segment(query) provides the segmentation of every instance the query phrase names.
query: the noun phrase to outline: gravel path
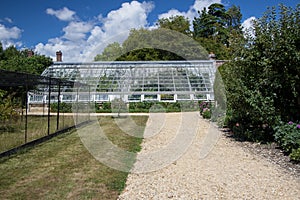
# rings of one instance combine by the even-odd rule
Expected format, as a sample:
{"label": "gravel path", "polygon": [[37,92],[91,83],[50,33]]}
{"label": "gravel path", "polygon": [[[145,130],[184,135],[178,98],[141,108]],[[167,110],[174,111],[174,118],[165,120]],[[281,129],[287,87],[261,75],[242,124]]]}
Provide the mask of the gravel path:
{"label": "gravel path", "polygon": [[[243,150],[243,148],[224,136],[208,122],[200,118],[198,113],[177,113],[173,114],[156,114],[150,115],[147,127],[145,133],[146,139],[144,139],[141,152],[138,154],[136,163],[132,173],[128,177],[125,189],[119,198],[120,200],[129,199],[225,199],[300,199],[300,179],[285,173],[282,169],[259,156]],[[187,134],[187,138],[191,138],[192,140],[181,138],[181,134]],[[173,144],[180,145],[174,149]],[[184,146],[188,147],[187,152]],[[191,133],[195,130],[195,134]]]}

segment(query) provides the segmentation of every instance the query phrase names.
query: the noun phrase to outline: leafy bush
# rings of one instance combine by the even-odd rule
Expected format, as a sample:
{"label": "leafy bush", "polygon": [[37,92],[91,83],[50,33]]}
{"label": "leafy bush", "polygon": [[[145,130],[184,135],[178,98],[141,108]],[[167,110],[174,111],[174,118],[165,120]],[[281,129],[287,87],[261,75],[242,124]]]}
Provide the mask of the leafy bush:
{"label": "leafy bush", "polygon": [[199,103],[200,113],[204,119],[210,119],[212,115],[212,110],[213,106],[211,102],[210,102],[203,101]]}
{"label": "leafy bush", "polygon": [[[235,134],[247,139],[255,141],[262,140],[266,142],[273,139],[274,128],[280,120],[286,121],[290,119],[297,120],[300,118],[300,105],[299,100],[300,92],[300,65],[299,46],[300,24],[299,22],[300,6],[296,6],[295,9],[280,5],[278,12],[275,8],[271,8],[259,19],[255,21],[254,26],[255,33],[248,33],[250,36],[235,43],[236,48],[232,61],[226,63],[219,68],[223,80],[225,85],[227,102],[228,127],[232,129]],[[285,142],[281,141],[290,152],[290,141],[297,136],[290,135],[284,137]],[[238,127],[234,126],[239,123]],[[250,35],[254,34],[254,37]]]}
{"label": "leafy bush", "polygon": [[14,125],[13,127],[11,124],[16,122],[20,117],[20,111],[22,111],[22,109],[20,101],[21,99],[17,97],[13,96],[15,95],[15,93],[11,94],[10,92],[6,91],[0,89],[0,130],[9,131],[13,131],[16,129]]}
{"label": "leafy bush", "polygon": [[282,123],[274,128],[275,132],[274,137],[275,135],[275,139],[278,143],[283,149],[285,151],[290,154],[292,151],[297,149],[300,148],[300,124],[294,123],[290,121],[291,122],[286,123]]}
{"label": "leafy bush", "polygon": [[146,102],[131,102],[129,105],[129,111],[132,112],[149,112],[149,110],[154,104],[154,102],[150,102],[144,101]]}
{"label": "leafy bush", "polygon": [[202,113],[203,118],[206,119],[210,119],[211,117],[211,110],[207,108],[205,108]]}
{"label": "leafy bush", "polygon": [[[63,113],[71,113],[72,111],[72,103],[69,103],[61,102],[59,106],[60,112]],[[52,112],[57,112],[58,108],[58,103],[52,103],[50,106]]]}
{"label": "leafy bush", "polygon": [[104,102],[101,104],[95,104],[95,111],[99,113],[111,113],[112,109],[111,107],[111,103],[109,102]]}
{"label": "leafy bush", "polygon": [[204,109],[210,109],[212,105],[211,102],[204,101],[200,101],[199,104],[200,114],[202,115],[204,111]]}
{"label": "leafy bush", "polygon": [[300,148],[296,149],[293,149],[291,154],[290,155],[291,160],[293,161],[300,162]]}
{"label": "leafy bush", "polygon": [[132,112],[173,112],[190,111],[194,111],[198,110],[197,102],[192,101],[174,102],[155,102],[145,101],[143,102],[131,102],[129,105],[129,111]]}

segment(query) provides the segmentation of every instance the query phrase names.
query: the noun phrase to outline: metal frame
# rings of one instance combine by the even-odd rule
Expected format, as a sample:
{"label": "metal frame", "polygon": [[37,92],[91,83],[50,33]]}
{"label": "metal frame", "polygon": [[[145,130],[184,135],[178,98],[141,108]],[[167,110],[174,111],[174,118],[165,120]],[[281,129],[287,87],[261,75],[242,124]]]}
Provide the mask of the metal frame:
{"label": "metal frame", "polygon": [[[24,143],[27,143],[27,133],[28,115],[28,111],[30,107],[30,97],[34,96],[36,97],[41,94],[45,95],[41,100],[42,103],[45,104],[46,100],[45,96],[47,97],[56,96],[58,104],[57,115],[56,129],[58,132],[60,125],[59,127],[60,104],[61,94],[62,88],[68,88],[73,87],[71,88],[78,87],[89,88],[88,85],[72,81],[55,78],[30,74],[18,72],[9,71],[0,69],[0,89],[9,90],[19,88],[23,88],[24,93],[26,96],[24,97],[25,101],[25,122]],[[49,97],[47,103],[49,108],[47,114],[48,122],[47,135],[51,135],[50,128],[50,105],[53,101]],[[88,113],[89,116],[89,110]]]}
{"label": "metal frame", "polygon": [[[57,78],[62,78],[71,81],[76,81],[87,84],[91,86],[90,90],[91,100],[95,102],[110,101],[116,98],[122,98],[125,102],[150,100],[163,101],[161,95],[174,95],[174,99],[165,101],[192,100],[214,100],[213,85],[216,69],[216,62],[209,60],[194,60],[192,61],[126,61],[104,62],[76,63],[57,62],[45,70],[41,75]],[[70,87],[66,87],[61,91],[62,98],[59,100],[64,101],[64,95],[74,95],[74,91]],[[81,90],[78,95],[75,95],[75,99],[70,101],[80,101],[80,95],[86,95],[87,91]],[[99,95],[107,96],[106,100],[100,100],[95,97]],[[157,99],[144,99],[149,95],[157,95]],[[189,99],[181,99],[176,97],[184,95],[189,96]],[[138,100],[131,100],[131,95],[139,96]]]}

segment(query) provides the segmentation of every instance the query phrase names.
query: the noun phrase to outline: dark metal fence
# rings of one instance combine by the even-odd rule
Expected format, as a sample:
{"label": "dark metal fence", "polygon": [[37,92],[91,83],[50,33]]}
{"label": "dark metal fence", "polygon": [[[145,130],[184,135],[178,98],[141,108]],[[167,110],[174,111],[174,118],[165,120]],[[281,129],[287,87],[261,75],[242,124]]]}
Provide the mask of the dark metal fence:
{"label": "dark metal fence", "polygon": [[[14,152],[21,147],[38,143],[57,134],[86,122],[90,120],[90,102],[88,98],[86,101],[78,101],[72,102],[71,106],[72,112],[65,113],[66,105],[61,103],[61,93],[67,90],[73,90],[75,96],[80,90],[89,91],[89,86],[81,83],[54,78],[23,73],[0,70],[0,157]],[[43,97],[43,104],[29,104],[30,93],[39,94]]]}

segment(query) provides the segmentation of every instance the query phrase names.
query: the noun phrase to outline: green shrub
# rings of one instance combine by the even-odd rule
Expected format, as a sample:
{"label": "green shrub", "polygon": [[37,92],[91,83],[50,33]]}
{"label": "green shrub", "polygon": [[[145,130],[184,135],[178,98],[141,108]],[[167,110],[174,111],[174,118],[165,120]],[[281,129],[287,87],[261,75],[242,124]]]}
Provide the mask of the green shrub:
{"label": "green shrub", "polygon": [[[68,103],[62,102],[61,104],[60,102],[59,108],[61,113],[71,113],[72,111],[72,103]],[[50,105],[51,111],[52,112],[57,112],[58,108],[58,103],[53,103]]]}
{"label": "green shrub", "polygon": [[129,105],[129,112],[149,112],[149,110],[154,103],[153,102],[149,102],[145,101],[147,102],[130,102]]}
{"label": "green shrub", "polygon": [[205,108],[202,113],[203,118],[206,119],[210,119],[211,117],[211,110],[207,108]]}
{"label": "green shrub", "polygon": [[192,111],[197,111],[199,110],[199,106],[198,102],[190,101],[183,101],[179,103],[178,102],[180,111],[187,111],[185,112]]}
{"label": "green shrub", "polygon": [[95,104],[95,111],[98,113],[110,113],[112,112],[111,103],[109,102],[104,102],[101,104]]}
{"label": "green shrub", "polygon": [[194,111],[198,110],[198,105],[197,103],[193,101],[173,102],[155,102],[146,101],[142,102],[131,102],[129,105],[129,111],[132,112],[173,112],[190,111]]}
{"label": "green shrub", "polygon": [[204,109],[210,109],[212,105],[211,102],[204,101],[200,101],[199,104],[200,113],[202,116]]}
{"label": "green shrub", "polygon": [[274,128],[275,132],[274,136],[279,145],[283,148],[283,150],[290,154],[294,149],[296,149],[300,148],[300,124],[294,123],[290,121],[291,122],[286,123],[282,123]]}
{"label": "green shrub", "polygon": [[[276,8],[269,8],[267,12],[259,19],[254,23],[255,37],[246,37],[240,40],[233,40],[232,44],[235,48],[232,60],[224,64],[218,68],[225,86],[226,94],[226,105],[231,115],[227,119],[229,128],[233,129],[236,123],[239,123],[244,129],[238,128],[239,133],[245,138],[251,138],[254,140],[261,138],[265,141],[272,135],[272,128],[278,124],[279,120],[300,119],[300,106],[299,102],[300,90],[299,78],[300,70],[300,64],[299,47],[295,44],[299,44],[300,27],[299,20],[300,5],[294,9],[281,5],[277,13]],[[289,152],[291,151],[292,141],[296,136],[288,134],[281,142]],[[223,93],[217,94],[216,100],[224,98]],[[244,34],[249,36],[252,34]]]}
{"label": "green shrub", "polygon": [[291,160],[299,162],[300,160],[300,124],[294,123],[290,121],[291,122],[285,123],[281,122],[279,125],[274,128],[275,132],[274,136],[276,141],[286,153],[288,153],[291,159]]}
{"label": "green shrub", "polygon": [[172,103],[166,103],[166,106],[167,112],[180,112],[181,110],[181,106],[179,102],[176,102]]}
{"label": "green shrub", "polygon": [[293,161],[300,162],[300,148],[296,149],[293,149],[291,154],[290,155],[291,160]]}

